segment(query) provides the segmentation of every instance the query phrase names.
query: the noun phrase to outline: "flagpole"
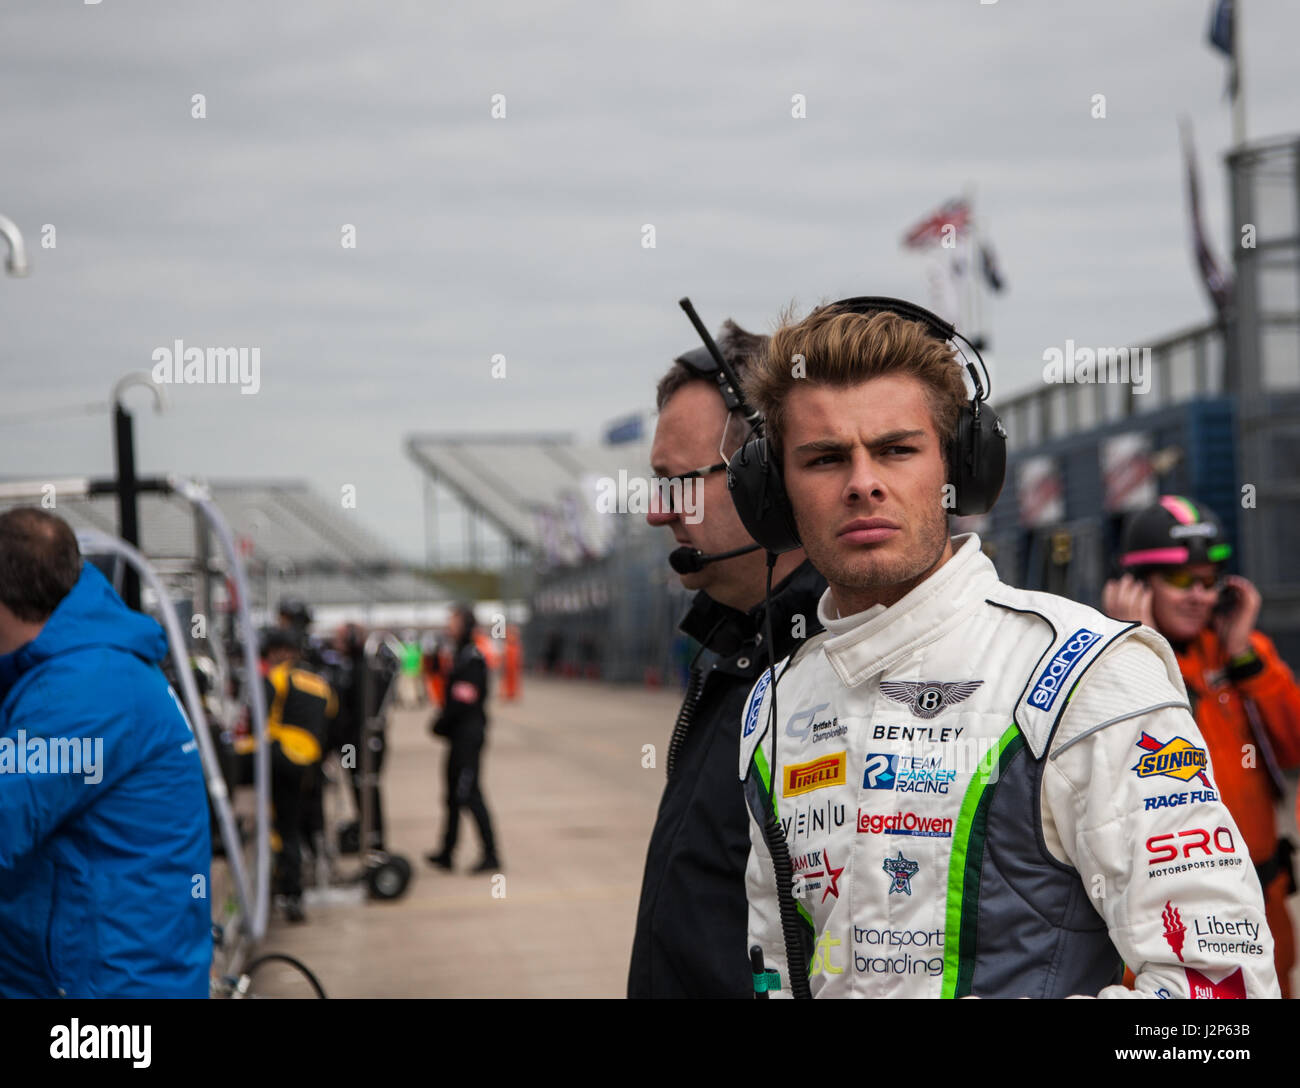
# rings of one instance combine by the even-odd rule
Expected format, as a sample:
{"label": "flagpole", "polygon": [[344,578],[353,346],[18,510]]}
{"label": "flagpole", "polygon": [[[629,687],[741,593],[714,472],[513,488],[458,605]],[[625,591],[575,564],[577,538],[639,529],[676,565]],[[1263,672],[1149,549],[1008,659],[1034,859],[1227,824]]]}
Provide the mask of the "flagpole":
{"label": "flagpole", "polygon": [[970,282],[970,314],[971,322],[968,328],[972,336],[983,338],[980,289],[982,271],[977,264],[977,256],[979,252],[979,218],[975,211],[975,187],[973,183],[967,183],[967,199],[970,216],[971,228],[968,237],[967,275]]}
{"label": "flagpole", "polygon": [[1243,147],[1246,141],[1246,127],[1244,81],[1241,61],[1242,47],[1242,29],[1241,10],[1244,5],[1242,0],[1236,0],[1233,6],[1231,39],[1232,43],[1232,77],[1234,86],[1233,105],[1233,142],[1237,148]]}

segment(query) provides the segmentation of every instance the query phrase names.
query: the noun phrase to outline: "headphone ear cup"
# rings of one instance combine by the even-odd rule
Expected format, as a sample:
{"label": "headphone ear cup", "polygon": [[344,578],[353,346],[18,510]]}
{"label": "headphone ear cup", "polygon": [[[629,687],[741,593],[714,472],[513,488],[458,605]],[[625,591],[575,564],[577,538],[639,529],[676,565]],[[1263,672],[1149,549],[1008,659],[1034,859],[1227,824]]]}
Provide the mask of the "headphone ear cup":
{"label": "headphone ear cup", "polygon": [[801,548],[792,510],[779,466],[774,462],[766,437],[757,437],[749,440],[731,460],[728,470],[728,484],[733,503],[744,526],[754,540],[767,551],[779,554]]}
{"label": "headphone ear cup", "polygon": [[1003,486],[1006,468],[1006,432],[997,414],[985,403],[978,404],[978,411],[968,402],[961,408],[955,440],[948,450],[949,481],[955,489],[954,513],[961,516],[988,513],[995,504]]}

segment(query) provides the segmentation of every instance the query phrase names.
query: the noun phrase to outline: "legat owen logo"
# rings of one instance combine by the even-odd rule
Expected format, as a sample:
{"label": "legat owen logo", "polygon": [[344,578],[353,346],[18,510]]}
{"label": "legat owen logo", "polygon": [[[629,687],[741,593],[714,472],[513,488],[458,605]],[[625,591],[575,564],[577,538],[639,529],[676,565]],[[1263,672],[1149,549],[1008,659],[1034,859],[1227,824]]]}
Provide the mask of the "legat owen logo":
{"label": "legat owen logo", "polygon": [[1136,745],[1146,752],[1131,769],[1142,779],[1158,776],[1166,776],[1181,782],[1188,782],[1193,778],[1199,778],[1207,788],[1214,788],[1207,775],[1208,759],[1205,749],[1197,747],[1184,738],[1177,736],[1165,743],[1144,732]]}
{"label": "legat owen logo", "polygon": [[846,751],[837,753],[799,764],[787,765],[784,771],[783,796],[788,797],[799,795],[829,786],[843,784],[846,780]]}
{"label": "legat owen logo", "polygon": [[857,821],[857,833],[933,837],[951,837],[954,824],[952,817],[929,817],[914,812],[870,813],[859,809]]}

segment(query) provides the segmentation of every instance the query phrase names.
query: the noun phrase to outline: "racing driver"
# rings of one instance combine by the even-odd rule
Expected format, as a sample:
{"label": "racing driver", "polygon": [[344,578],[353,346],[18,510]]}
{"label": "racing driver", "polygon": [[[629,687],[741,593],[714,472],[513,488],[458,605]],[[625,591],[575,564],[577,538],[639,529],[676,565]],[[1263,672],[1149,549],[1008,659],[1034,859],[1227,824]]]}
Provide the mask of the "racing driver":
{"label": "racing driver", "polygon": [[[923,324],[888,311],[833,304],[780,328],[744,382],[749,400],[764,415],[776,465],[782,468],[801,544],[829,585],[817,608],[824,629],[757,681],[742,716],[740,770],[750,811],[749,940],[764,956],[755,987],[789,997],[792,988],[815,997],[1278,997],[1279,990],[1260,886],[1245,842],[1215,787],[1214,772],[1170,647],[1156,632],[1056,596],[1002,584],[974,534],[949,538],[949,456],[968,393],[952,347]],[[788,898],[780,899],[769,840],[782,866]],[[1119,984],[1126,963],[1137,977],[1132,991]]]}

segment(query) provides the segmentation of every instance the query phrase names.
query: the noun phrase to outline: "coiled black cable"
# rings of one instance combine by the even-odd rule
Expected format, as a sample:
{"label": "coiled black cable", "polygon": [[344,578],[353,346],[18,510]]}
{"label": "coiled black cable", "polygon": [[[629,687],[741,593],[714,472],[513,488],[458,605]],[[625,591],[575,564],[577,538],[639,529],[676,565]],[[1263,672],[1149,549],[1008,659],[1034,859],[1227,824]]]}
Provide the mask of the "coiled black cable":
{"label": "coiled black cable", "polygon": [[666,758],[666,776],[670,781],[673,775],[677,759],[683,746],[703,689],[704,674],[697,668],[692,668],[683,703],[679,711],[670,741]]}
{"label": "coiled black cable", "polygon": [[[794,999],[811,999],[807,960],[802,935],[802,927],[793,893],[793,868],[787,844],[773,808],[769,808],[763,831],[772,861],[776,885],[778,906],[786,953],[788,981]],[[767,567],[764,616],[765,634],[768,650],[768,665],[772,679],[769,724],[772,733],[771,786],[774,797],[777,786],[778,765],[776,760],[777,726],[777,679],[775,675],[775,645],[772,634],[771,617],[771,584],[777,554],[769,551],[767,555]]]}
{"label": "coiled black cable", "polygon": [[666,778],[671,781],[677,760],[683,748],[701,696],[705,681],[705,673],[697,667],[697,662],[716,632],[726,621],[727,617],[723,617],[709,631],[690,662],[690,675],[685,696],[672,733],[666,758]]}

